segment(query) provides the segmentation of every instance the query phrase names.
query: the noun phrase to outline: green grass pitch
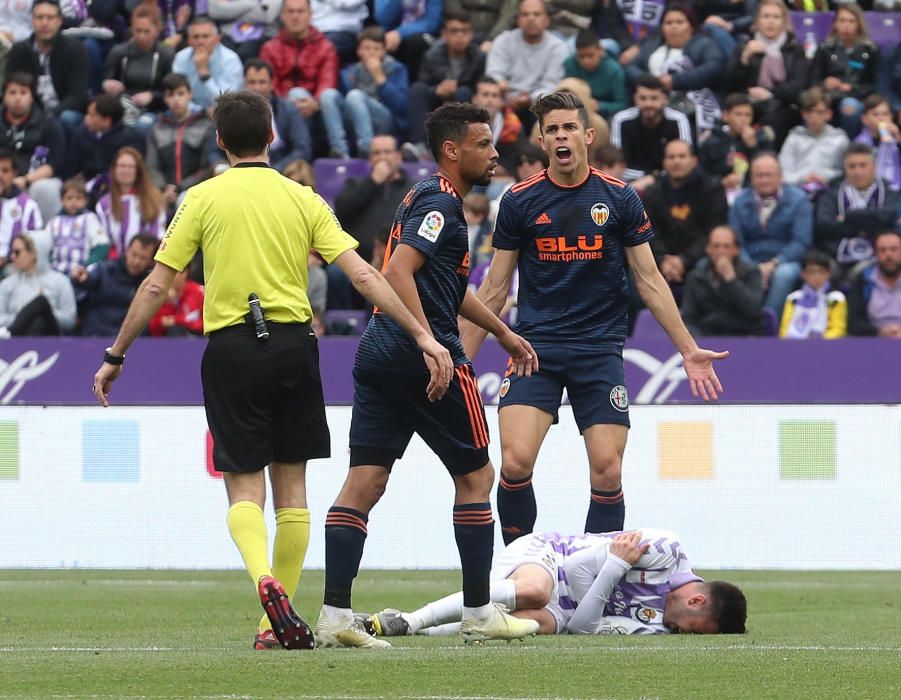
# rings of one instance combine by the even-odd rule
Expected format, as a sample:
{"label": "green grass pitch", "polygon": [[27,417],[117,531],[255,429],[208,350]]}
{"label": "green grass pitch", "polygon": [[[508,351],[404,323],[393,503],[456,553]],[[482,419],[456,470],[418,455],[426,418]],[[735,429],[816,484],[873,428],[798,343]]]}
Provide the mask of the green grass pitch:
{"label": "green grass pitch", "polygon": [[[320,698],[425,700],[511,698],[677,698],[901,698],[901,572],[702,572],[741,584],[749,598],[749,634],[741,637],[661,636],[650,638],[610,637],[546,637],[467,648],[456,638],[404,638],[386,652],[320,649],[311,652],[251,651],[252,632],[262,610],[244,572],[120,571],[0,571],[0,699],[158,699]],[[388,606],[411,608],[455,589],[460,576],[453,572],[362,572],[354,589],[358,611]],[[322,589],[322,572],[305,572],[298,604],[303,615],[314,624]]]}

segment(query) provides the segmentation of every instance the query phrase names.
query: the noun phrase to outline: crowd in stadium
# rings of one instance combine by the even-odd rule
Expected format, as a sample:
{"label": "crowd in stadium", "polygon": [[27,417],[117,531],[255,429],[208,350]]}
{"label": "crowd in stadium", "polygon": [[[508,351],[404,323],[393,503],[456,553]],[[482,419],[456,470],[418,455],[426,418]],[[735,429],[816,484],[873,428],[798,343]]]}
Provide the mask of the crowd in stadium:
{"label": "crowd in stadium", "polygon": [[[433,172],[424,124],[428,112],[446,101],[471,101],[489,112],[501,165],[492,185],[467,195],[464,205],[470,231],[472,283],[477,285],[490,260],[493,215],[505,189],[547,166],[530,103],[543,93],[566,89],[582,97],[595,133],[590,162],[635,186],[655,227],[654,252],[691,331],[699,335],[778,335],[791,338],[873,335],[901,337],[901,1],[850,3],[797,0],[676,0],[662,6],[639,40],[625,18],[630,3],[611,0],[6,0],[0,3],[0,74],[3,80],[0,173],[0,335],[114,335],[187,188],[228,168],[208,113],[218,93],[246,88],[268,97],[273,111],[272,167],[321,193],[367,259],[379,267],[392,217],[412,182]],[[346,333],[369,311],[341,271],[311,254],[309,290],[320,333]],[[156,336],[202,334],[202,262],[197,260],[179,278],[149,331]],[[831,27],[821,40],[813,31],[794,35],[792,14],[832,11]],[[895,33],[877,43],[868,30],[869,11],[895,12]]]}

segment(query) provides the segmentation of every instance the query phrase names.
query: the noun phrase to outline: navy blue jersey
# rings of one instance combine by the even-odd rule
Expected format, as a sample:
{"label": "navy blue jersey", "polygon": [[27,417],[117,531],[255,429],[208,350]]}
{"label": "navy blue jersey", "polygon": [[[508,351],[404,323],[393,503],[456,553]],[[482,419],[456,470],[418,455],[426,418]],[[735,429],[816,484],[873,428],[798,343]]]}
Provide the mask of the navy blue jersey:
{"label": "navy blue jersey", "polygon": [[625,247],[638,245],[653,239],[653,229],[638,196],[632,187],[592,167],[587,178],[581,185],[567,187],[555,184],[545,170],[515,185],[504,194],[500,204],[493,241],[494,248],[518,251],[519,282],[517,331],[532,343],[551,342],[588,343],[595,347],[621,349],[625,342],[629,296],[625,265]]}
{"label": "navy blue jersey", "polygon": [[[397,245],[410,245],[425,255],[427,260],[414,276],[417,289],[426,318],[436,339],[449,350],[456,364],[462,364],[466,359],[459,336],[457,315],[467,289],[469,270],[468,234],[462,206],[462,199],[448,179],[438,174],[412,187],[399,206],[392,227],[385,255],[384,269]],[[421,352],[411,337],[389,317],[376,311],[361,339],[356,361],[358,366],[397,370],[422,371],[424,367]]]}

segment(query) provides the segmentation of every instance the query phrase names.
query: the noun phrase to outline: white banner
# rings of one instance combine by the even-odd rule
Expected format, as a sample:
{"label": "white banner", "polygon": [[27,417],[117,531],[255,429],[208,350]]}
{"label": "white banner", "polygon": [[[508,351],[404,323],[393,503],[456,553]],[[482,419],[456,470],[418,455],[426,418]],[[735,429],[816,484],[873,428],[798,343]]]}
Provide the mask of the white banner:
{"label": "white banner", "polygon": [[[623,465],[627,528],[661,527],[678,533],[695,568],[901,569],[901,406],[640,406],[631,408],[633,426]],[[242,564],[224,525],[227,505],[222,479],[208,472],[207,428],[202,408],[54,408],[0,407],[0,568],[41,567],[162,568],[238,568]],[[395,468],[385,497],[371,515],[363,568],[453,568],[459,565],[452,530],[452,483],[440,463],[417,437]],[[588,465],[584,447],[567,406],[542,447],[534,479],[539,506],[538,530],[581,532],[588,505]],[[326,512],[341,487],[348,465],[349,407],[329,407],[333,458],[310,463],[307,479],[313,526],[307,566],[320,569],[324,563],[323,525]],[[488,408],[492,459],[500,465],[495,408]],[[275,518],[267,505],[271,540]]]}

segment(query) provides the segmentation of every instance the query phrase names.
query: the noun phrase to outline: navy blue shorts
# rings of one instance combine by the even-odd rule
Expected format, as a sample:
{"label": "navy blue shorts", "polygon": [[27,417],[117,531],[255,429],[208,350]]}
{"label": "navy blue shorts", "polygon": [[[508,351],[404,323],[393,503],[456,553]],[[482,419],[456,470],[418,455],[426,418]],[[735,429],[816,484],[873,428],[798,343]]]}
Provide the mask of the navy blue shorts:
{"label": "navy blue shorts", "polygon": [[488,429],[482,401],[471,364],[456,366],[454,376],[444,397],[435,403],[427,401],[426,390],[429,375],[367,370],[355,366],[353,375],[355,390],[350,433],[351,467],[367,465],[382,466],[390,470],[395,460],[401,458],[414,432],[419,434],[452,475],[462,475],[478,470],[488,463]]}
{"label": "navy blue shorts", "polygon": [[512,405],[526,405],[538,408],[552,415],[556,424],[563,391],[565,387],[580,434],[595,424],[617,424],[630,427],[628,411],[629,403],[625,382],[622,352],[602,350],[585,346],[532,344],[538,355],[540,371],[529,377],[517,377],[509,372],[502,382],[499,394],[499,409]]}

